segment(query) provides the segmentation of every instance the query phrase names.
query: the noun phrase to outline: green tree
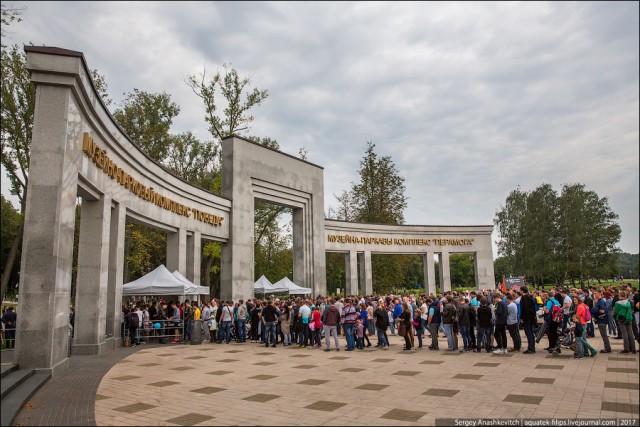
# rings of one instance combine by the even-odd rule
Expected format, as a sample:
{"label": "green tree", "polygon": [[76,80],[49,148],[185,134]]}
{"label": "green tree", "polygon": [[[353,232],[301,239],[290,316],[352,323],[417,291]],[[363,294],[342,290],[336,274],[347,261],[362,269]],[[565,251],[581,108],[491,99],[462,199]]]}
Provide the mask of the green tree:
{"label": "green tree", "polygon": [[361,161],[359,170],[360,182],[352,185],[351,191],[355,213],[355,221],[362,222],[392,224],[404,224],[404,210],[407,206],[407,198],[405,194],[404,178],[400,176],[390,156],[379,157],[375,150],[375,144],[368,142],[364,157]]}
{"label": "green tree", "polygon": [[165,159],[172,139],[169,132],[173,120],[180,112],[179,106],[171,101],[170,95],[164,92],[159,94],[151,93],[135,89],[126,95],[122,107],[114,112],[114,117],[131,139],[135,143],[145,151],[153,159],[160,162]]}
{"label": "green tree", "polygon": [[[222,71],[217,71],[211,79],[207,79],[206,70],[199,74],[193,74],[188,77],[187,82],[195,94],[203,100],[205,107],[205,119],[209,126],[209,132],[218,142],[227,136],[240,133],[248,130],[251,123],[255,118],[249,113],[253,107],[258,105],[268,97],[268,90],[250,89],[251,80],[246,77],[240,77],[237,71],[229,65],[224,64]],[[218,101],[220,94],[222,98],[222,105]],[[220,111],[223,104],[225,107]]]}
{"label": "green tree", "polygon": [[474,257],[469,254],[452,254],[450,257],[450,274],[452,286],[463,287],[472,286],[476,286],[474,263]]}
{"label": "green tree", "polygon": [[559,248],[559,261],[564,268],[565,276],[573,282],[579,279],[581,286],[588,277],[600,277],[603,269],[610,271],[612,265],[616,263],[618,250],[616,246],[620,239],[621,230],[617,222],[618,217],[610,208],[606,197],[600,198],[595,192],[586,190],[583,184],[564,184],[559,200],[558,238]]}
{"label": "green tree", "polygon": [[216,148],[213,144],[200,142],[191,132],[187,132],[176,135],[171,135],[166,157],[164,163],[172,172],[193,184],[209,191],[214,191],[218,169],[216,161],[218,156]]}
{"label": "green tree", "polygon": [[[19,212],[14,207],[11,202],[6,199],[3,195],[0,195],[1,207],[1,215],[0,219],[1,223],[0,228],[0,252],[1,260],[0,265],[2,265],[4,276],[4,267],[10,255],[12,247],[12,244],[22,223],[22,218]],[[8,281],[8,285],[14,286],[18,280],[18,275],[16,270],[13,271],[7,275]],[[19,254],[18,252],[17,258],[19,258]],[[4,290],[3,292],[2,298],[4,295]]]}
{"label": "green tree", "polygon": [[524,246],[525,248],[524,216],[526,212],[526,203],[527,193],[518,188],[510,193],[507,198],[504,206],[496,212],[496,217],[494,221],[499,234],[498,249],[499,254],[505,258],[509,263],[511,271],[518,275],[523,274],[524,266]]}

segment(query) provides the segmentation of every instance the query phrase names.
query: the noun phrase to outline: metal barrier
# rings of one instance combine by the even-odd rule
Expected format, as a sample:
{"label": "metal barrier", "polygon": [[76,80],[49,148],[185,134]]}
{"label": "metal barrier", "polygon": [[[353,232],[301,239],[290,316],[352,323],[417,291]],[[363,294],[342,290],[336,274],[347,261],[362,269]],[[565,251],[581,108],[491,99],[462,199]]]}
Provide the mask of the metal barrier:
{"label": "metal barrier", "polygon": [[[135,329],[137,335],[134,340],[140,342],[148,342],[154,340],[163,343],[171,339],[171,343],[184,342],[184,321],[176,322],[169,320],[150,320],[144,325]],[[122,335],[124,345],[133,345],[130,334],[132,330],[123,323],[124,330]],[[159,327],[154,327],[159,324]]]}

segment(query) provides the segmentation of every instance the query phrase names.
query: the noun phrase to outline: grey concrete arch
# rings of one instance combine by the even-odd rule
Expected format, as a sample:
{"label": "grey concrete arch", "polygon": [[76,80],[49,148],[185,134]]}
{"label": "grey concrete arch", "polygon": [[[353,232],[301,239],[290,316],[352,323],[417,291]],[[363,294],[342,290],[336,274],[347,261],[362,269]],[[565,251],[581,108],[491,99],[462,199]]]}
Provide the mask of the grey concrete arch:
{"label": "grey concrete arch", "polygon": [[293,208],[294,282],[303,287],[311,288],[314,296],[326,294],[326,280],[324,250],[324,197],[323,168],[295,157],[268,148],[236,136],[232,136],[223,140],[223,195],[233,201],[230,224],[230,243],[222,246],[222,280],[221,297],[227,300],[253,297],[254,270],[254,203],[255,199]]}
{"label": "grey concrete arch", "polygon": [[142,152],[116,124],[95,90],[85,59],[81,53],[57,48],[27,47],[27,67],[36,86],[36,94],[21,266],[20,300],[14,361],[22,367],[57,371],[66,367],[68,358],[68,330],[76,196],[82,197],[76,303],[76,329],[72,349],[74,354],[96,354],[106,351],[119,343],[124,247],[124,226],[127,218],[166,230],[169,234],[169,266],[192,278],[199,272],[199,256],[188,256],[199,252],[200,239],[204,237],[226,243],[229,237],[229,217],[231,202],[192,185],[169,172]]}
{"label": "grey concrete arch", "polygon": [[[491,234],[494,226],[442,226],[367,224],[333,220],[325,220],[325,239],[326,251],[345,253],[346,290],[348,294],[357,294],[359,289],[369,295],[373,292],[372,279],[371,254],[419,254],[423,256],[425,284],[428,292],[435,293],[435,279],[434,256],[439,256],[440,272],[440,282],[444,290],[451,290],[451,282],[449,266],[449,255],[456,253],[474,253],[476,283],[479,288],[495,288]],[[356,265],[360,264],[360,280],[358,277]]]}

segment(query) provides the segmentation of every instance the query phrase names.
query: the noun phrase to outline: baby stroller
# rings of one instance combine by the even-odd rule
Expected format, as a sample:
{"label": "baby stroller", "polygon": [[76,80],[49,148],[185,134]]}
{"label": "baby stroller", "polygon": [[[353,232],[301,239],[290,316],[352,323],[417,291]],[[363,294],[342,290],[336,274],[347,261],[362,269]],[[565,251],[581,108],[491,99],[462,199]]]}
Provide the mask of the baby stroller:
{"label": "baby stroller", "polygon": [[572,327],[573,323],[569,321],[566,326],[563,330],[559,330],[557,343],[555,347],[551,351],[551,356],[559,356],[561,348],[571,349],[575,353],[577,350],[575,335]]}

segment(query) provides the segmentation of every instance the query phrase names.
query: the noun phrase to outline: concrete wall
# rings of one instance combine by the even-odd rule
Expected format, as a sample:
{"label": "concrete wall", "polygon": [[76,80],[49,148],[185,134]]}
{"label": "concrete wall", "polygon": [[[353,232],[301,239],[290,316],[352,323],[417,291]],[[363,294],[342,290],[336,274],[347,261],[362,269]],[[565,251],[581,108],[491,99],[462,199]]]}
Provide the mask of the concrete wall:
{"label": "concrete wall", "polygon": [[[76,196],[83,197],[82,208],[77,283],[75,333],[73,352],[77,354],[96,354],[113,347],[120,339],[120,316],[124,243],[124,226],[126,218],[162,229],[169,233],[168,241],[186,242],[186,236],[191,236],[192,252],[200,249],[200,237],[225,242],[229,239],[230,201],[193,186],[168,172],[145,155],[118,127],[100,100],[90,79],[87,65],[81,53],[55,48],[27,47],[27,65],[36,88],[36,97],[21,267],[20,299],[15,360],[22,367],[55,371],[66,367],[68,351],[68,328]],[[144,186],[176,202],[224,218],[219,226],[167,210],[135,194],[112,178],[82,151],[85,135],[89,136],[115,164]],[[172,253],[172,266],[193,277],[199,269],[199,256],[187,257],[186,249]],[[187,260],[193,264],[187,269]]]}
{"label": "concrete wall", "polygon": [[[238,137],[230,137],[223,140],[223,196],[233,200],[230,225],[230,243],[222,246],[221,287],[221,299],[236,299],[253,297],[254,269],[254,200],[259,200],[293,208],[294,282],[300,286],[313,289],[313,295],[326,295],[326,281],[324,243],[324,192],[323,169],[316,165]],[[268,278],[274,281],[282,278]]]}
{"label": "concrete wall", "polygon": [[[349,258],[358,254],[360,269],[360,291],[368,294],[372,293],[371,280],[371,254],[423,254],[426,288],[430,292],[435,292],[434,254],[439,256],[440,270],[440,281],[443,285],[443,290],[451,290],[449,263],[449,254],[466,253],[474,254],[476,270],[476,283],[479,288],[495,288],[491,236],[494,226],[438,226],[366,224],[332,220],[325,220],[325,247],[327,252],[345,252]],[[347,275],[346,291],[358,288],[357,279],[352,267]]]}

